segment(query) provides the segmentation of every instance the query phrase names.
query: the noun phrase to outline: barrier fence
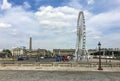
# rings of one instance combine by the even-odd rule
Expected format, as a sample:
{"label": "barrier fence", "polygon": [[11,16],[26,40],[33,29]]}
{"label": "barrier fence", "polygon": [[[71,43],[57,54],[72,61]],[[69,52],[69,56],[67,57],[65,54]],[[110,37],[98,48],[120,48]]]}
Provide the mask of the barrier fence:
{"label": "barrier fence", "polygon": [[[29,63],[15,62],[16,63],[12,62],[14,63],[10,62],[12,63],[0,63],[1,66],[38,66],[51,67],[86,67],[90,68],[94,67],[98,67],[98,63],[97,62],[95,63],[96,62],[92,63],[79,63],[65,62],[34,62],[30,63],[29,61]],[[102,67],[120,67],[120,63],[102,63]]]}

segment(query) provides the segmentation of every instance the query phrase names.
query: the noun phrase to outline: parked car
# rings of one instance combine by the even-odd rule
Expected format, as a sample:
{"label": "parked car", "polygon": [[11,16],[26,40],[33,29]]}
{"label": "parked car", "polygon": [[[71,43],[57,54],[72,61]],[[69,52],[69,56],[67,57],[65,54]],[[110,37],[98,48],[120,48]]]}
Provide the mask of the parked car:
{"label": "parked car", "polygon": [[11,59],[11,61],[15,59],[13,58],[9,58],[10,61]]}
{"label": "parked car", "polygon": [[23,61],[24,59],[20,57],[21,58],[16,59],[19,61]]}
{"label": "parked car", "polygon": [[46,57],[41,56],[40,59],[44,59]]}

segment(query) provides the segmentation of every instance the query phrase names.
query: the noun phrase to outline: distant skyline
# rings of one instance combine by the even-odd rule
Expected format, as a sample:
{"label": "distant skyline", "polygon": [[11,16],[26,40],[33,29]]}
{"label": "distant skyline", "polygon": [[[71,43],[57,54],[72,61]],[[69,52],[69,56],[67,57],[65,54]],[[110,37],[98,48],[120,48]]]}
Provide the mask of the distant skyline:
{"label": "distant skyline", "polygon": [[29,48],[29,40],[30,36],[32,36],[33,44],[33,49],[41,48],[46,49],[63,48],[75,48],[76,42],[76,32],[77,20],[79,11],[84,11],[86,24],[86,31],[87,35],[86,37],[87,49],[94,48],[96,48],[99,41],[101,42],[103,48],[120,48],[120,20],[120,0],[69,0],[0,0],[0,49],[6,48],[10,49],[14,47],[18,47],[23,46]]}

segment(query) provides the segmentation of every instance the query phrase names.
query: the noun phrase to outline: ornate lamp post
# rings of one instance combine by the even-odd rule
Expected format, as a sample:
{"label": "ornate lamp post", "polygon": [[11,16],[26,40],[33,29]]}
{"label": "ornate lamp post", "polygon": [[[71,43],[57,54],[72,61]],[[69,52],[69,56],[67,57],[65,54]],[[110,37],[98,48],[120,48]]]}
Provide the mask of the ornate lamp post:
{"label": "ornate lamp post", "polygon": [[101,47],[101,43],[99,41],[98,45],[99,49],[99,61],[98,70],[103,70],[101,66],[101,52],[100,54]]}

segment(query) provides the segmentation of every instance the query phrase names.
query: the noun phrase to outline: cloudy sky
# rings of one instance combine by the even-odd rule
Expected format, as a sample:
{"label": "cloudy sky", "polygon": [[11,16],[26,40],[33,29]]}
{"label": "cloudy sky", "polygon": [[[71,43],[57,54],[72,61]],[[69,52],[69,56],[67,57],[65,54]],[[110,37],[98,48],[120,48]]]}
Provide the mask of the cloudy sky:
{"label": "cloudy sky", "polygon": [[33,47],[34,49],[41,48],[47,49],[60,48],[75,48],[76,42],[76,31],[77,19],[79,11],[84,11],[86,24],[86,30],[87,34],[86,38],[87,42],[87,49],[93,48],[97,48],[96,47],[99,41],[101,42],[103,48],[120,48],[120,0],[0,0],[0,49],[7,48],[12,49],[10,48],[24,46],[29,47],[29,37],[32,36],[33,40]]}

